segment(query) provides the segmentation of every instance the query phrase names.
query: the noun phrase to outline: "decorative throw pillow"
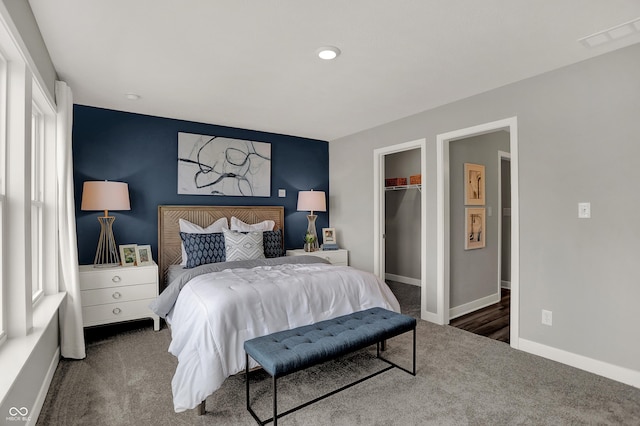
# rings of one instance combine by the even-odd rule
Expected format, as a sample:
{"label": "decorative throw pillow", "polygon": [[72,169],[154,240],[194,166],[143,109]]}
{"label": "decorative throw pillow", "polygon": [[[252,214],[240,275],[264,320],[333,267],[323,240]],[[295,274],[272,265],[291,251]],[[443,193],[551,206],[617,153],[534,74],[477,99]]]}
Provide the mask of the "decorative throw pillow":
{"label": "decorative throw pillow", "polygon": [[[229,229],[228,224],[226,218],[221,218],[215,221],[211,224],[205,228],[180,218],[179,221],[180,232],[191,234],[197,234],[220,233],[224,229]],[[184,243],[181,243],[182,256],[182,260],[181,265],[186,266],[188,259],[188,257],[184,247]]]}
{"label": "decorative throw pillow", "polygon": [[226,260],[225,245],[225,236],[221,233],[211,233],[207,234],[195,233],[189,233],[179,232],[182,240],[184,248],[187,254],[187,262],[184,268],[191,268],[205,264],[223,262]]}
{"label": "decorative throw pillow", "polygon": [[266,258],[272,258],[284,256],[284,252],[282,244],[282,234],[280,229],[273,231],[263,231],[263,240],[264,254]]}
{"label": "decorative throw pillow", "polygon": [[234,231],[223,230],[225,242],[226,261],[248,260],[265,258],[263,244],[263,232],[249,232],[245,234]]}
{"label": "decorative throw pillow", "polygon": [[276,223],[272,220],[267,220],[254,224],[248,224],[233,216],[231,218],[231,230],[242,232],[263,231],[272,231]]}

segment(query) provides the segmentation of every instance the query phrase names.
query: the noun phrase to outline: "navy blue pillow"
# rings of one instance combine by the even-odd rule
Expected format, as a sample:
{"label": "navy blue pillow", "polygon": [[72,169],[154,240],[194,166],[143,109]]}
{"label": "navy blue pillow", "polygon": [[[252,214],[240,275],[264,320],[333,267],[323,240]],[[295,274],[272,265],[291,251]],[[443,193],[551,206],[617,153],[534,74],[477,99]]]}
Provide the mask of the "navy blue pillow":
{"label": "navy blue pillow", "polygon": [[284,255],[284,251],[282,245],[282,234],[280,229],[273,231],[263,231],[263,240],[264,254],[266,258],[271,258],[280,257]]}
{"label": "navy blue pillow", "polygon": [[197,234],[179,232],[187,255],[187,260],[185,268],[193,268],[197,266],[205,264],[222,262],[226,261],[225,241],[223,233]]}

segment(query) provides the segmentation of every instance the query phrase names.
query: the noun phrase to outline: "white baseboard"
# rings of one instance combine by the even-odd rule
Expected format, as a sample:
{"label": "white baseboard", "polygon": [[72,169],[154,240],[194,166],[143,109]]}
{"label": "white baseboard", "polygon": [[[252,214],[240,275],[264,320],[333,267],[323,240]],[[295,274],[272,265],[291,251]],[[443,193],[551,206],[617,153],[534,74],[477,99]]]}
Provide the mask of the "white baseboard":
{"label": "white baseboard", "polygon": [[501,283],[501,288],[511,289],[511,283],[510,281],[506,281],[502,280]]}
{"label": "white baseboard", "polygon": [[499,302],[501,299],[499,292],[494,294],[490,295],[462,305],[455,307],[449,309],[449,318],[450,320],[485,307]]}
{"label": "white baseboard", "polygon": [[48,370],[41,387],[35,400],[34,405],[30,413],[29,419],[26,424],[30,426],[35,425],[37,421],[42,408],[51,383],[55,372],[59,363],[61,353],[60,351],[60,347],[58,347],[53,357]]}
{"label": "white baseboard", "polygon": [[417,286],[421,286],[421,280],[419,279],[402,276],[388,273],[385,273],[385,279],[388,280]]}
{"label": "white baseboard", "polygon": [[583,356],[524,339],[520,338],[518,341],[518,348],[523,351],[549,359],[592,373],[626,384],[640,389],[640,371],[633,370]]}

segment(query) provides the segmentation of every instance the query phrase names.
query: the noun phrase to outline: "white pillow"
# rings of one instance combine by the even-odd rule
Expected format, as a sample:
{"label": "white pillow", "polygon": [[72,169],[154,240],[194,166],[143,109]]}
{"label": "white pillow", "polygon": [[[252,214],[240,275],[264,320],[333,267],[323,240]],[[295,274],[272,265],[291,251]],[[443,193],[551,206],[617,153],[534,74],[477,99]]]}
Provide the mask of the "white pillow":
{"label": "white pillow", "polygon": [[276,223],[272,220],[266,220],[259,223],[253,224],[248,224],[233,216],[231,218],[231,230],[236,231],[242,232],[265,231],[272,231]]}
{"label": "white pillow", "polygon": [[[205,228],[203,228],[184,219],[180,218],[179,221],[180,232],[195,234],[204,234],[220,232],[224,229],[229,229],[227,219],[223,217],[217,220]],[[186,266],[187,262],[187,255],[184,246],[181,242],[182,258],[181,266]]]}
{"label": "white pillow", "polygon": [[265,259],[263,243],[263,233],[257,231],[245,233],[241,233],[236,231],[223,230],[225,242],[226,261],[250,260],[255,259]]}

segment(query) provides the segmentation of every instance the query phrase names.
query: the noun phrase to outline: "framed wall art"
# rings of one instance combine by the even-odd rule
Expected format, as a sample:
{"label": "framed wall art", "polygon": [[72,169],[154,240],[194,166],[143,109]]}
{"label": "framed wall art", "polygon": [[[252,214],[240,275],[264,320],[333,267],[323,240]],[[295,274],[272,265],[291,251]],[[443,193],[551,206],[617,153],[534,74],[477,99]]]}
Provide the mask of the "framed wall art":
{"label": "framed wall art", "polygon": [[465,216],[466,220],[465,227],[465,233],[466,237],[465,242],[465,250],[484,248],[486,245],[486,208],[465,208]]}
{"label": "framed wall art", "polygon": [[485,166],[483,165],[468,163],[464,163],[465,199],[465,205],[485,205]]}
{"label": "framed wall art", "polygon": [[178,194],[203,195],[234,196],[271,197],[271,144],[267,143],[236,139],[179,132],[178,137]]}

